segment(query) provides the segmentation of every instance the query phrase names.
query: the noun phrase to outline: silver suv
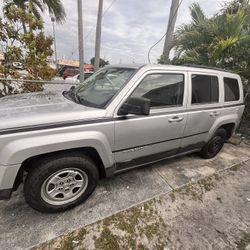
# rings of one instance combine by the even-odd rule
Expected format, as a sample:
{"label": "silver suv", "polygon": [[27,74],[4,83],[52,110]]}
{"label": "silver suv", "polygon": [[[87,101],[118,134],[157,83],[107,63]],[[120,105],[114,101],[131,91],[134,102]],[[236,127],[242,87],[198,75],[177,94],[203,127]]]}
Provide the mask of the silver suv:
{"label": "silver suv", "polygon": [[7,199],[23,180],[25,198],[31,207],[42,212],[59,212],[73,207],[87,199],[94,190],[99,178],[108,177],[123,171],[160,160],[193,152],[198,152],[204,158],[212,158],[220,151],[224,143],[232,134],[238,125],[244,109],[242,84],[240,77],[236,74],[221,70],[202,67],[180,66],[147,65],[142,66],[118,66],[105,67],[86,80],[83,84],[62,93],[54,93],[50,92],[18,95],[0,98],[0,199]]}

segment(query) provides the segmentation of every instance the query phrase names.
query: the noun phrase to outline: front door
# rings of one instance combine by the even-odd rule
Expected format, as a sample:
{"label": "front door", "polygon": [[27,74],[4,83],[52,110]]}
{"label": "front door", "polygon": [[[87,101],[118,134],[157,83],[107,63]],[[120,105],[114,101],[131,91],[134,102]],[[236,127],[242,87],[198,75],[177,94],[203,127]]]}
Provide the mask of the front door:
{"label": "front door", "polygon": [[185,112],[185,107],[187,99],[185,96],[186,90],[186,74],[179,72],[159,72],[147,73],[141,82],[137,84],[136,88],[130,91],[129,97],[142,97],[150,99],[150,115],[146,116],[131,115],[115,121],[115,158],[117,172],[128,168],[152,162],[169,157],[169,156],[177,153],[180,146],[181,139],[183,134],[186,122],[187,116]]}

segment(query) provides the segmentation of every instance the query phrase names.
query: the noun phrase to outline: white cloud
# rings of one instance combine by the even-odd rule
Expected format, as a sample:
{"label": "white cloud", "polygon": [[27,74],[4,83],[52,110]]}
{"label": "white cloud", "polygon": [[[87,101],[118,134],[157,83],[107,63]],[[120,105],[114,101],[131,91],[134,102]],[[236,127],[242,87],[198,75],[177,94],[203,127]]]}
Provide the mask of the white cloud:
{"label": "white cloud", "polygon": [[[139,63],[147,63],[147,53],[149,48],[162,37],[166,30],[171,0],[116,0],[103,19],[102,34],[101,56],[104,57],[112,63],[130,63],[134,62]],[[59,57],[74,58],[78,58],[77,1],[67,0],[62,0],[66,10],[67,16],[66,22],[62,25],[56,24],[56,31],[57,53]],[[98,0],[87,1],[83,0],[84,34],[86,36],[96,23]],[[216,0],[200,0],[196,1],[200,4],[206,15],[210,16],[214,14],[220,9],[223,2]],[[187,0],[183,0],[178,13],[177,22],[177,26],[190,21],[189,8],[193,1]],[[90,58],[94,56],[95,34],[95,28],[90,34],[84,42],[85,61],[89,62]],[[155,62],[162,52],[164,39],[151,51],[151,61]],[[44,15],[45,25],[45,33],[52,36],[52,24],[48,15]],[[104,11],[114,1],[112,0],[104,0]]]}

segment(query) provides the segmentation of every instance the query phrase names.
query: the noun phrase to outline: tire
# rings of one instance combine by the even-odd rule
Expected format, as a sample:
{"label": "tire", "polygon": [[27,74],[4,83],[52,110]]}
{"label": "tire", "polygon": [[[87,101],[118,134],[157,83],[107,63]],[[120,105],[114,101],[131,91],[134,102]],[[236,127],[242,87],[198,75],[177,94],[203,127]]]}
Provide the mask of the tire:
{"label": "tire", "polygon": [[59,154],[55,156],[50,156],[41,159],[33,163],[32,170],[29,172],[24,185],[24,195],[27,203],[33,208],[41,212],[50,213],[61,212],[74,207],[86,200],[94,190],[97,184],[99,178],[99,174],[96,165],[88,156],[77,153],[62,154]]}
{"label": "tire", "polygon": [[223,146],[225,142],[227,137],[227,133],[225,129],[221,128],[219,128],[215,133],[213,136],[206,144],[199,153],[202,158],[209,159],[214,157],[219,153]]}

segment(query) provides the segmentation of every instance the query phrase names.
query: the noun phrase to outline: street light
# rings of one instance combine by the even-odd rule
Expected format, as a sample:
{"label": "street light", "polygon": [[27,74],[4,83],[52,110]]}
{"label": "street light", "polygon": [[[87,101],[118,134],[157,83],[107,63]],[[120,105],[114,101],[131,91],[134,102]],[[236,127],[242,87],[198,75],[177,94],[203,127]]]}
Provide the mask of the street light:
{"label": "street light", "polygon": [[56,42],[55,27],[54,26],[55,18],[52,16],[51,18],[53,29],[54,44],[54,50],[55,58],[56,66],[56,70],[58,70],[57,55]]}

